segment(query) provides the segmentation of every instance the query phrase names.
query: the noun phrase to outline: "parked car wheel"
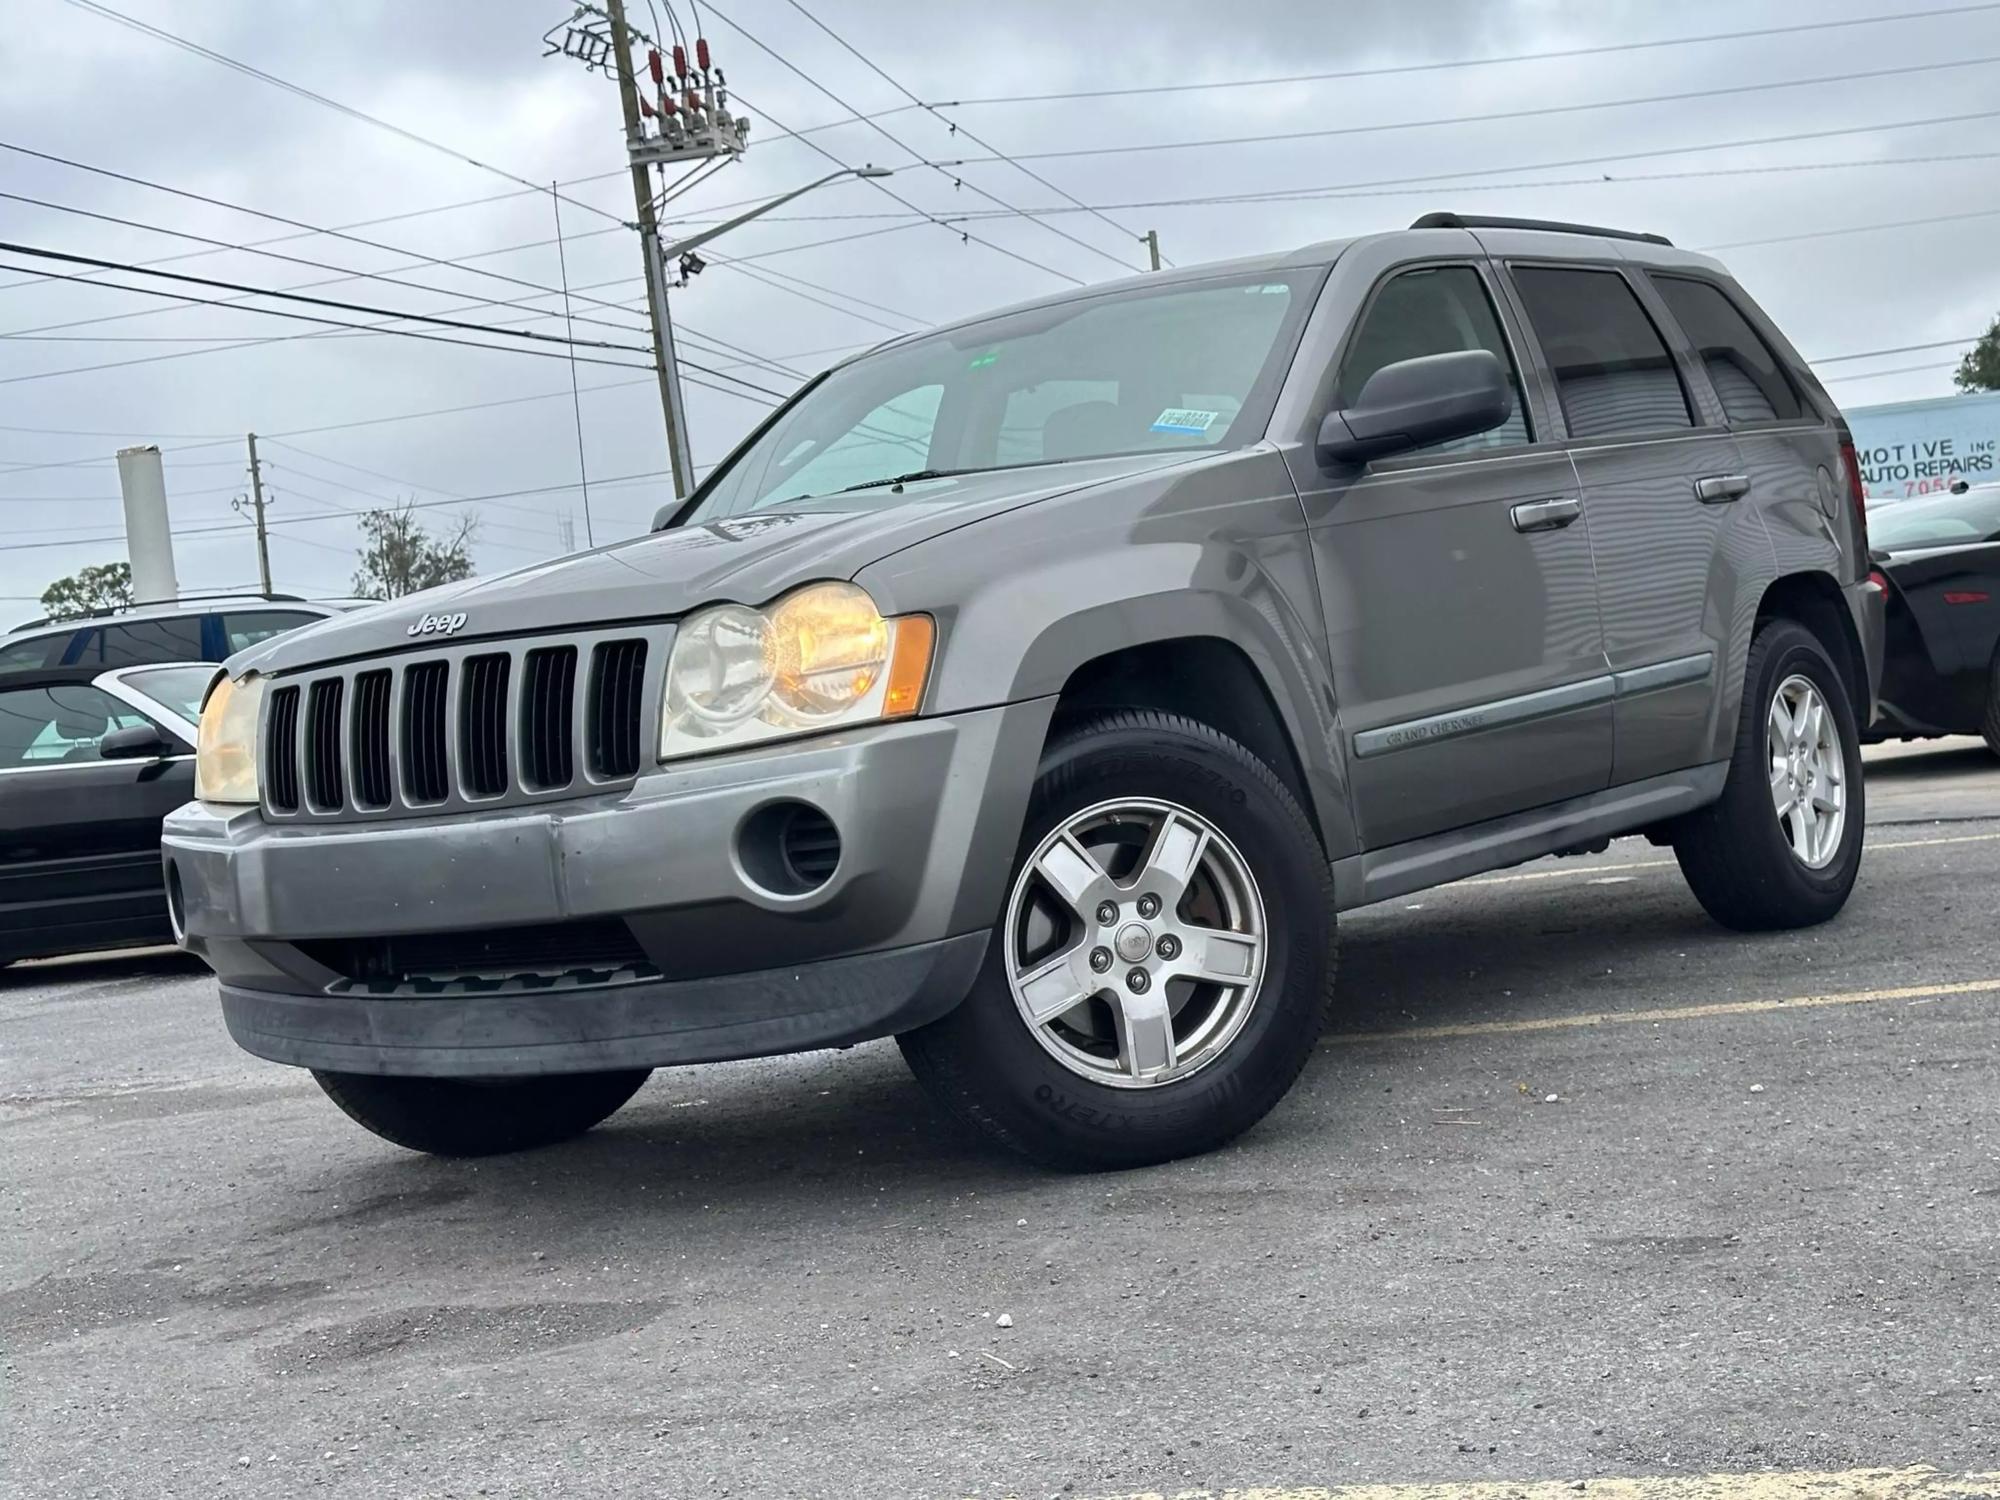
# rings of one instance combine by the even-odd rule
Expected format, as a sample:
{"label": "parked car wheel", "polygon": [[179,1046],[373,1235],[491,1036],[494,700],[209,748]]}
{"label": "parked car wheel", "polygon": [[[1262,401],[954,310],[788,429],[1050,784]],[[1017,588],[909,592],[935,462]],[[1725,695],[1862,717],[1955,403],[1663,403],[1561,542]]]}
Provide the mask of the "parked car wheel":
{"label": "parked car wheel", "polygon": [[1320,1035],[1332,998],[1335,910],[1329,865],[1304,813],[1275,773],[1246,749],[1204,724],[1154,711],[1116,711],[1071,726],[1045,751],[1003,912],[973,991],[958,1009],[898,1039],[915,1073],[942,1104],[1007,1146],[1048,1165],[1074,1169],[1136,1167],[1213,1149],[1260,1120],[1292,1086]]}
{"label": "parked car wheel", "polygon": [[649,1069],[492,1080],[421,1078],[314,1071],[314,1078],[333,1102],[355,1122],[393,1144],[435,1155],[460,1157],[499,1154],[553,1144],[585,1132],[624,1106],[651,1074]]}
{"label": "parked car wheel", "polygon": [[1779,619],[1764,622],[1753,639],[1746,664],[1744,704],[1724,792],[1717,802],[1683,820],[1673,834],[1677,859],[1693,893],[1716,922],[1741,931],[1787,929],[1823,922],[1841,910],[1858,872],[1864,831],[1865,790],[1857,726],[1845,684],[1819,639],[1795,621]]}
{"label": "parked car wheel", "polygon": [[2000,650],[1996,650],[1990,669],[1985,709],[1982,721],[1981,732],[1987,746],[1996,755],[2000,755]]}

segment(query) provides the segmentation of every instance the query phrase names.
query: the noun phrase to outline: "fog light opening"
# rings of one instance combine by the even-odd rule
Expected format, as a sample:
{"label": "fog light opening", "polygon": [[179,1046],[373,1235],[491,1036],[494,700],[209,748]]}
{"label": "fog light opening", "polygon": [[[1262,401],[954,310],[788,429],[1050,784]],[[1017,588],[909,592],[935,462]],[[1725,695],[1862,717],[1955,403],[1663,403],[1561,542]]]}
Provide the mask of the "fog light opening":
{"label": "fog light opening", "polygon": [[764,805],[749,815],[738,828],[737,859],[745,878],[769,894],[785,897],[804,896],[825,886],[837,872],[842,852],[841,838],[831,819],[822,810],[802,802],[786,801]]}

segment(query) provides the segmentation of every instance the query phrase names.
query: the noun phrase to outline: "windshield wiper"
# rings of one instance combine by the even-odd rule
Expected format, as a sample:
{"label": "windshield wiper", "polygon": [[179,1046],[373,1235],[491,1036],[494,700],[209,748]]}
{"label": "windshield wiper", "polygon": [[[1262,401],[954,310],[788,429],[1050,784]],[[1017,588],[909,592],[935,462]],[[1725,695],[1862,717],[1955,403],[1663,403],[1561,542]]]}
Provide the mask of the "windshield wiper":
{"label": "windshield wiper", "polygon": [[923,469],[883,478],[861,482],[830,493],[841,494],[882,487],[899,488],[908,483],[982,472],[980,468],[956,468],[952,469]]}

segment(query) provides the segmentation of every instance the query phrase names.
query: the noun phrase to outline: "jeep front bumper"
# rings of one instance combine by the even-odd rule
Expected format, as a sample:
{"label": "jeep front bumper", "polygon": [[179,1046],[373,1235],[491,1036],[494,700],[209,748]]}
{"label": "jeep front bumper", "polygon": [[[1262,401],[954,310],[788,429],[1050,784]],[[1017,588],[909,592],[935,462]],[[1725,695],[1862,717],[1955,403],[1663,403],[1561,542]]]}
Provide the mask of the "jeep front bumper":
{"label": "jeep front bumper", "polygon": [[[271,824],[257,811],[190,804],[168,817],[162,842],[171,909],[184,944],[216,969],[228,1029],[246,1050],[276,1061],[326,1070],[428,1076],[515,1076],[713,1061],[847,1044],[908,1029],[949,1011],[971,987],[1002,898],[1052,703],[1048,700],[889,725],[663,767],[621,792],[481,813],[348,823]],[[831,876],[804,893],[775,888],[755,842],[780,822],[760,813],[811,808],[831,822],[840,846]]]}

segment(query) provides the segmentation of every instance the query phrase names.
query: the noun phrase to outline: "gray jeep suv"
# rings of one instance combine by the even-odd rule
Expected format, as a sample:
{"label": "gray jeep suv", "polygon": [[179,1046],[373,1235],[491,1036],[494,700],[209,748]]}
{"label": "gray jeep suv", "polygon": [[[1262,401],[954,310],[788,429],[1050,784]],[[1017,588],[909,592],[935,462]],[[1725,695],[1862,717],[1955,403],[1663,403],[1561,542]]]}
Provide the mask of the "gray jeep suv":
{"label": "gray jeep suv", "polygon": [[1770,930],[1833,917],[1857,876],[1864,818],[1859,742],[1879,671],[1882,610],[1845,423],[1807,365],[1718,264],[1651,235],[1433,214],[1406,230],[1099,286],[892,342],[821,375],[768,420],[648,536],[323,623],[234,656],[203,714],[197,800],[168,820],[163,859],[182,940],[215,968],[229,1031],[256,1055],[309,1068],[341,1109],[389,1141],[440,1154],[511,1150],[578,1134],[619,1108],[654,1068],[895,1037],[937,1099],[1006,1145],[1051,1164],[1121,1167],[1212,1148],[1258,1121],[1292,1086],[1332,1006],[1335,913],[1497,867],[1640,833],[1672,846],[1698,900],[1727,927]]}

